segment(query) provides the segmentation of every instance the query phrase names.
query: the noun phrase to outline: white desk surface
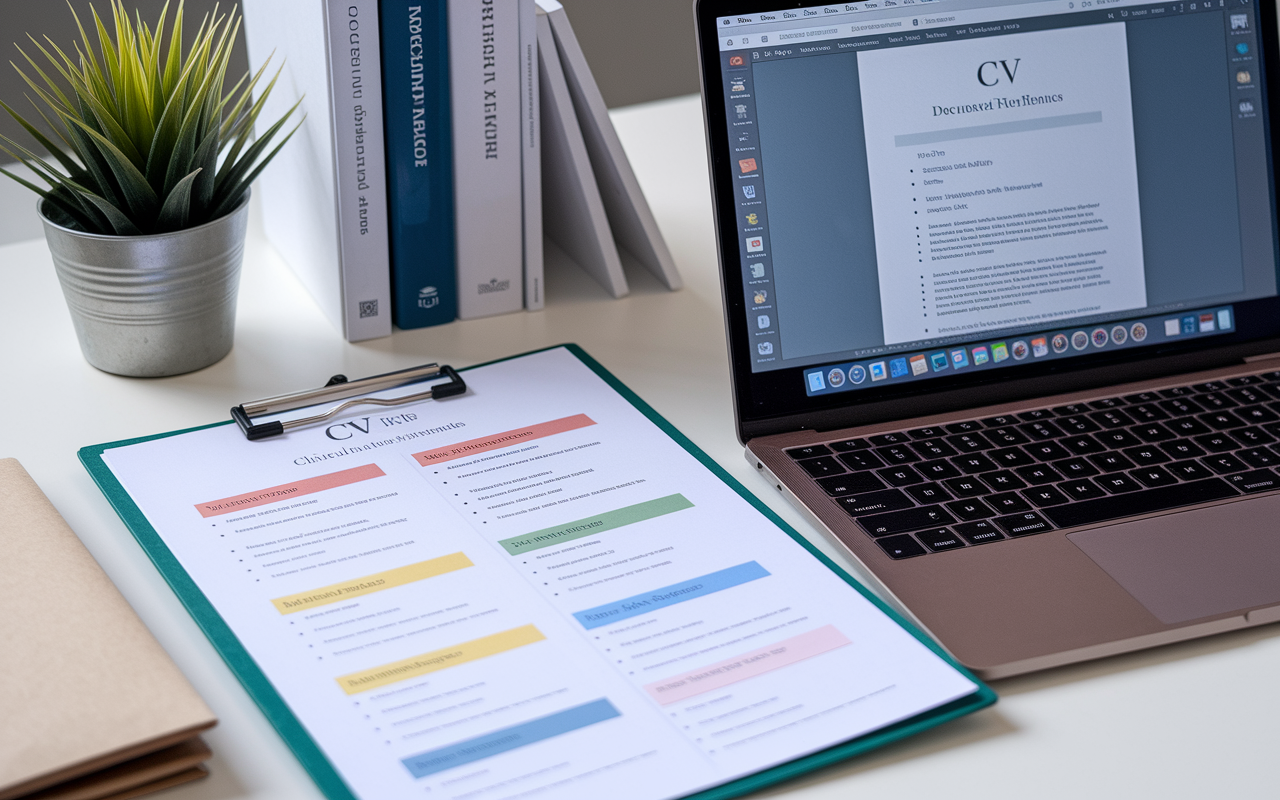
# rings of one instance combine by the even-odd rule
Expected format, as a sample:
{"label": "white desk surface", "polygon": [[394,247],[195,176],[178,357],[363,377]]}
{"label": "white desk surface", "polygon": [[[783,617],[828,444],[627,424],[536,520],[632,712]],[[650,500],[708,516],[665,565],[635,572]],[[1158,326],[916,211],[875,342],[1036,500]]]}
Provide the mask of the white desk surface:
{"label": "white desk surface", "polygon": [[[561,342],[578,342],[794,526],[843,564],[843,558],[744,461],[734,430],[699,101],[691,96],[617,111],[613,118],[687,285],[670,294],[639,268],[628,270],[633,293],[616,302],[572,264],[548,263],[547,309],[406,332],[350,345],[328,324],[253,224],[246,249],[234,351],[223,361],[195,374],[165,379],[127,379],[99,372],[82,359],[43,238],[0,246],[0,456],[18,457],[222,720],[206,737],[214,753],[209,779],[161,795],[186,800],[321,798],[320,794],[191,619],[78,462],[79,447],[222,420],[234,403],[317,385],[335,372],[360,377],[436,360],[459,367]],[[1280,626],[1270,626],[998,682],[999,703],[990,709],[899,744],[755,795],[802,800],[846,798],[1162,798],[1280,798]],[[8,221],[8,229],[34,231],[31,221]],[[34,203],[23,197],[17,213],[33,213]]]}

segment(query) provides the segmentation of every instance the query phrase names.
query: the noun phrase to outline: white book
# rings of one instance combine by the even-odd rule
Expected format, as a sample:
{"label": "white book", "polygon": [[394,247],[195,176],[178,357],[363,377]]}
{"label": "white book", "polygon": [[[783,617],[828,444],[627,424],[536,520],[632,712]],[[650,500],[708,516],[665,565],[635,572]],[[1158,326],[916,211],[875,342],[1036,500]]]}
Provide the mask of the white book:
{"label": "white book", "polygon": [[548,17],[540,7],[537,14],[541,101],[543,218],[545,232],[562,250],[616,298],[626,295],[629,290],[567,85]]}
{"label": "white book", "polygon": [[281,117],[294,102],[303,99],[296,118],[306,115],[301,127],[258,179],[267,236],[324,312],[349,342],[390,335],[391,331],[390,278],[377,0],[244,0],[245,26],[250,68],[255,71],[271,58],[270,72],[282,65],[280,77],[257,121],[258,134]]}
{"label": "white book", "polygon": [[527,310],[538,310],[544,307],[544,271],[540,114],[536,6],[534,0],[518,0],[520,23],[520,78],[524,261],[524,305]]}
{"label": "white book", "polygon": [[455,216],[459,318],[468,319],[517,311],[523,308],[524,241],[521,134],[519,0],[448,0],[452,121],[454,156]]}
{"label": "white book", "polygon": [[539,6],[547,12],[574,107],[612,230],[618,246],[627,251],[661,280],[668,289],[675,290],[682,286],[682,280],[620,142],[603,99],[563,7],[557,0],[537,0]]}

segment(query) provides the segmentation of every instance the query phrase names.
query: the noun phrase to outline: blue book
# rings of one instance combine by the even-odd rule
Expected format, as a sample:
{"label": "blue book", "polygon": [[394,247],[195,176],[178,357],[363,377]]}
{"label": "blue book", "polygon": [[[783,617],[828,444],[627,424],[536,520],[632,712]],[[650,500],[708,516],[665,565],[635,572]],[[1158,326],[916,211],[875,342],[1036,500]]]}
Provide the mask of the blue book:
{"label": "blue book", "polygon": [[382,62],[392,288],[393,321],[399,328],[416,328],[451,322],[457,317],[457,292],[447,8],[446,0],[380,0]]}

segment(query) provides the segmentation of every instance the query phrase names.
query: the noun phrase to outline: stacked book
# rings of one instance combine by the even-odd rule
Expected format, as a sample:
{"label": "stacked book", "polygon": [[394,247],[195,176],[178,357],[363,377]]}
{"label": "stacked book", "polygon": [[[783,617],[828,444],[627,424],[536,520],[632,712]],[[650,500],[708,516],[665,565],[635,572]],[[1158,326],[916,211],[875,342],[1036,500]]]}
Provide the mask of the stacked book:
{"label": "stacked book", "polygon": [[628,292],[618,248],[652,271],[670,290],[679,288],[681,280],[634,175],[563,8],[551,0],[245,0],[246,36],[252,70],[275,69],[284,61],[260,119],[275,119],[300,98],[307,117],[258,182],[267,236],[333,322],[350,342],[389,335],[393,327],[414,328],[543,307],[543,233],[617,298]]}

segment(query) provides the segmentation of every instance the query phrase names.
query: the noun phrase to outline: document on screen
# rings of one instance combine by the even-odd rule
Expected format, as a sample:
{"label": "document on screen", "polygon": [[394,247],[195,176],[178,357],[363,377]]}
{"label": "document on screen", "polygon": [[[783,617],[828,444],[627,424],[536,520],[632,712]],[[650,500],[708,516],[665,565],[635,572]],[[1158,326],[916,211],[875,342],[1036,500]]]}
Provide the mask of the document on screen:
{"label": "document on screen", "polygon": [[[885,344],[895,344],[1145,307],[1146,301],[1126,34],[1123,22],[858,52],[858,70],[869,167]],[[939,35],[921,32],[903,38]]]}

